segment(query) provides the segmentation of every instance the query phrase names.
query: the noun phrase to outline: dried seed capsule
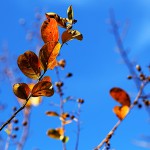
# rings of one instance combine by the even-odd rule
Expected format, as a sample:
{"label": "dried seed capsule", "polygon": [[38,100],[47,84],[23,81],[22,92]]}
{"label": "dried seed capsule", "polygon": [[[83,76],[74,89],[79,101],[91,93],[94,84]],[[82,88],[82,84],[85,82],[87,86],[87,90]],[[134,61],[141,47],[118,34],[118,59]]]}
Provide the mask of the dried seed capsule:
{"label": "dried seed capsule", "polygon": [[140,65],[136,65],[137,72],[138,70],[140,73],[141,69]]}

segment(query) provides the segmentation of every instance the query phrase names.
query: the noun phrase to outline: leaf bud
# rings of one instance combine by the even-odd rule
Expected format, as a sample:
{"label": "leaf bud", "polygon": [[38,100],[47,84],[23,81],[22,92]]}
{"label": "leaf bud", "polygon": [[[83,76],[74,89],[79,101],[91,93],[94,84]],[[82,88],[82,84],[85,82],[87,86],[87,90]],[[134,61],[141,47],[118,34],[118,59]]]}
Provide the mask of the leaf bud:
{"label": "leaf bud", "polygon": [[16,118],[12,121],[17,124],[19,122],[18,119],[17,120]]}
{"label": "leaf bud", "polygon": [[23,126],[27,126],[28,122],[26,121],[25,120],[22,124]]}
{"label": "leaf bud", "polygon": [[137,72],[138,70],[140,73],[141,69],[140,65],[136,65]]}
{"label": "leaf bud", "polygon": [[78,103],[83,104],[84,102],[84,100],[80,98],[77,100]]}
{"label": "leaf bud", "polygon": [[74,75],[71,73],[69,73],[65,76],[68,77],[72,77]]}
{"label": "leaf bud", "polygon": [[58,63],[58,65],[64,69],[66,65],[66,61],[63,59],[61,59]]}
{"label": "leaf bud", "polygon": [[132,76],[130,75],[126,78],[128,79],[132,79]]}

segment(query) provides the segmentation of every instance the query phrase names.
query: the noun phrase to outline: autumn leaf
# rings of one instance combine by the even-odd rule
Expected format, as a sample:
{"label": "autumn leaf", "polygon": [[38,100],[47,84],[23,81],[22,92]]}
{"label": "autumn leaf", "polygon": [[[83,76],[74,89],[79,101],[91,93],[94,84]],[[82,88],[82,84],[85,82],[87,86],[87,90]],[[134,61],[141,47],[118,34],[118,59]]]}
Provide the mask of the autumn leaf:
{"label": "autumn leaf", "polygon": [[29,87],[26,83],[16,83],[18,84],[14,84],[13,87],[13,91],[15,95],[19,98],[24,99],[28,99],[29,95],[30,95],[31,91]]}
{"label": "autumn leaf", "polygon": [[130,106],[130,98],[128,94],[127,95],[127,91],[126,93],[123,89],[116,87],[112,88],[110,91],[110,95],[118,102],[122,105],[125,106],[123,105]]}
{"label": "autumn leaf", "polygon": [[57,60],[56,59],[59,53],[61,46],[62,45],[58,42],[51,53],[48,61],[48,68],[52,70],[52,68],[53,70],[56,65],[57,67]]}
{"label": "autumn leaf", "polygon": [[54,94],[54,89],[52,87],[52,83],[48,81],[40,81],[36,84],[35,84],[31,92],[33,97],[44,96],[50,97],[51,96]]}
{"label": "autumn leaf", "polygon": [[115,106],[113,110],[113,111],[120,120],[123,120],[128,113],[129,111],[129,107],[125,105],[123,106]]}
{"label": "autumn leaf", "polygon": [[61,40],[62,38],[62,43],[66,43],[68,41],[73,39],[82,40],[83,38],[82,34],[78,31],[76,30],[67,30],[63,32],[62,35]]}
{"label": "autumn leaf", "polygon": [[39,60],[37,56],[34,52],[30,51],[26,51],[25,53],[19,56],[17,62],[20,69],[23,73],[23,74],[32,79],[36,79],[35,80],[39,79],[40,75],[41,75],[40,64]]}
{"label": "autumn leaf", "polygon": [[[40,97],[30,97],[26,105],[27,108],[28,106],[28,108],[32,106],[37,106],[42,102],[42,98]],[[28,83],[28,87],[30,88],[31,92],[35,84],[33,83],[29,84]],[[22,104],[26,103],[25,102],[23,99],[19,98],[18,97],[18,101]]]}
{"label": "autumn leaf", "polygon": [[59,114],[53,111],[47,111],[46,114],[48,116],[59,116]]}
{"label": "autumn leaf", "polygon": [[68,7],[67,12],[68,18],[71,23],[72,23],[73,17],[73,10],[72,5]]}
{"label": "autumn leaf", "polygon": [[59,33],[57,23],[55,19],[53,18],[51,18],[43,22],[42,26],[41,27],[41,36],[43,40],[45,43],[50,42],[58,42],[59,38]]}
{"label": "autumn leaf", "polygon": [[46,71],[49,67],[49,69],[53,69],[57,64],[57,62],[56,58],[59,53],[61,46],[61,45],[58,41],[58,43],[53,42],[49,42],[45,44],[41,49],[39,53],[39,57],[41,64],[42,68]]}
{"label": "autumn leaf", "polygon": [[51,78],[49,76],[45,76],[40,80],[42,81],[46,81],[51,82]]}
{"label": "autumn leaf", "polygon": [[67,28],[67,19],[65,18],[60,17],[58,14],[50,12],[51,13],[46,13],[46,16],[48,20],[52,18],[54,18],[57,22],[58,25],[64,28]]}
{"label": "autumn leaf", "polygon": [[39,55],[39,57],[41,64],[43,70],[44,68],[45,72],[48,68],[48,62],[51,54],[57,43],[55,42],[48,42],[44,44],[44,45],[40,50]]}
{"label": "autumn leaf", "polygon": [[67,143],[69,141],[69,137],[67,136],[64,136],[60,137],[60,138],[63,143]]}
{"label": "autumn leaf", "polygon": [[47,131],[47,135],[52,138],[56,139],[61,140],[60,138],[64,135],[64,129],[62,128],[57,128],[55,129],[50,129]]}

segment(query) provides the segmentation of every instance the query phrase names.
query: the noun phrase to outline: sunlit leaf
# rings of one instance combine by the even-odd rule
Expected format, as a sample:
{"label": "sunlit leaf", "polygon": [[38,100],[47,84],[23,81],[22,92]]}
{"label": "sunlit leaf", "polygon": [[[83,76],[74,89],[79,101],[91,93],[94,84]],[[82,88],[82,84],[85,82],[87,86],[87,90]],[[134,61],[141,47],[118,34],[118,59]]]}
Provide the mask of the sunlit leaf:
{"label": "sunlit leaf", "polygon": [[67,136],[64,136],[60,137],[60,138],[63,143],[67,143],[69,141],[69,137]]}
{"label": "sunlit leaf", "polygon": [[51,82],[51,78],[48,76],[44,76],[41,81],[46,81]]}
{"label": "sunlit leaf", "polygon": [[80,32],[76,30],[67,30],[63,32],[62,35],[62,43],[66,43],[68,41],[73,39],[82,40],[83,38],[82,34]]}
{"label": "sunlit leaf", "polygon": [[48,111],[47,110],[46,115],[51,116],[58,116],[60,115],[56,112],[52,111]]}
{"label": "sunlit leaf", "polygon": [[43,22],[42,26],[41,27],[41,34],[42,38],[45,43],[50,42],[58,42],[59,38],[58,26],[56,20],[52,18],[49,19]]}
{"label": "sunlit leaf", "polygon": [[41,64],[42,68],[46,71],[48,68],[48,62],[51,54],[55,47],[57,43],[55,42],[47,42],[47,44],[46,42],[42,48],[41,48],[39,53],[39,57]]}
{"label": "sunlit leaf", "polygon": [[65,125],[70,124],[72,121],[73,120],[64,120],[62,121],[63,125]]}
{"label": "sunlit leaf", "polygon": [[40,69],[40,65],[39,60],[37,56],[34,52],[30,51],[26,51],[25,53],[19,56],[17,62],[20,69],[24,74],[25,75],[30,78],[32,79],[36,79],[35,80],[39,79],[41,73]]}
{"label": "sunlit leaf", "polygon": [[68,118],[69,117],[69,113],[62,113],[60,116],[60,120],[65,121],[67,117]]}
{"label": "sunlit leaf", "polygon": [[118,102],[124,106],[124,105],[129,106],[130,106],[130,98],[128,94],[122,89],[117,87],[113,88],[110,90],[110,95]]}
{"label": "sunlit leaf", "polygon": [[31,92],[31,91],[28,85],[24,83],[16,83],[18,84],[14,84],[13,87],[13,91],[15,95],[19,98],[23,99],[27,99],[29,96]]}
{"label": "sunlit leaf", "polygon": [[72,5],[68,7],[67,11],[68,19],[72,21],[73,19],[73,10]]}
{"label": "sunlit leaf", "polygon": [[56,59],[59,53],[61,46],[62,45],[58,42],[51,53],[48,61],[48,68],[50,69],[54,69],[55,66],[57,66],[57,60]]}
{"label": "sunlit leaf", "polygon": [[129,107],[125,105],[126,106],[115,106],[113,110],[113,111],[120,120],[123,120],[128,113],[129,111]]}
{"label": "sunlit leaf", "polygon": [[[32,106],[37,106],[42,102],[42,98],[40,97],[30,97],[26,105],[27,109],[28,108]],[[32,90],[35,84],[31,83],[32,84],[28,84],[28,85],[30,89],[31,90]],[[18,98],[18,101],[22,104],[24,104],[26,102],[22,99]]]}
{"label": "sunlit leaf", "polygon": [[32,90],[32,92],[31,92],[33,97],[41,96],[45,96],[49,97],[53,95],[54,94],[54,90],[52,86],[52,83],[48,81],[41,81],[36,84],[35,85]]}
{"label": "sunlit leaf", "polygon": [[51,13],[46,13],[46,16],[48,20],[52,18],[53,18],[57,21],[58,25],[64,28],[68,27],[67,26],[66,22],[67,24],[67,22],[66,18],[63,18],[58,15],[58,14],[50,12]]}
{"label": "sunlit leaf", "polygon": [[56,66],[57,66],[57,62],[56,58],[59,53],[61,46],[61,45],[58,41],[58,43],[53,42],[49,42],[45,44],[41,49],[39,53],[39,58],[41,62],[42,68],[45,70],[49,69],[47,68],[52,69]]}
{"label": "sunlit leaf", "polygon": [[55,129],[50,129],[47,131],[47,135],[52,138],[56,139],[61,140],[60,137],[64,135],[64,131],[63,128],[57,128]]}

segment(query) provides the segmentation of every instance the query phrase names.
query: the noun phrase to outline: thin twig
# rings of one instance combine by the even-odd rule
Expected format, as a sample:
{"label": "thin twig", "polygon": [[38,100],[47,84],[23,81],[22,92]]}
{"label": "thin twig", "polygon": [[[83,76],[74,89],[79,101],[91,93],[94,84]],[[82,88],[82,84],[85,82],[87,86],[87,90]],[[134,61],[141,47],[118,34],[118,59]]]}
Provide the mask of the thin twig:
{"label": "thin twig", "polygon": [[13,118],[15,118],[15,117],[20,111],[24,109],[28,101],[31,96],[31,94],[26,100],[26,102],[22,105],[23,106],[19,108],[7,121],[0,127],[0,131],[7,125],[10,123]]}
{"label": "thin twig", "polygon": [[27,109],[28,112],[26,112],[28,113],[24,112],[24,121],[27,122],[27,125],[23,126],[23,130],[21,138],[17,146],[17,150],[22,150],[24,146],[26,141],[27,141],[28,134],[29,132],[29,119],[30,115],[30,111],[27,107],[28,111]]}
{"label": "thin twig", "polygon": [[77,137],[76,141],[75,150],[78,150],[79,141],[80,133],[80,119],[81,107],[81,103],[78,103],[78,108],[77,117],[78,115],[77,122]]}
{"label": "thin twig", "polygon": [[110,22],[112,27],[112,31],[114,32],[112,32],[116,41],[117,46],[121,56],[129,71],[132,76],[134,77],[133,80],[136,86],[137,90],[141,89],[140,88],[140,83],[138,79],[137,81],[137,74],[133,68],[133,65],[128,57],[128,56],[123,44],[122,39],[119,33],[119,29],[115,19],[115,16],[113,11],[111,8],[110,13]]}
{"label": "thin twig", "polygon": [[[94,150],[99,150],[105,143],[109,143],[108,142],[111,138],[114,133],[118,127],[127,116],[129,113],[124,117],[124,119],[123,120],[119,120],[110,131],[105,138],[101,141],[99,145],[94,148]],[[137,104],[138,100],[141,96],[143,92],[143,90],[145,86],[147,83],[147,82],[144,83],[143,81],[140,87],[140,89],[134,101],[130,107],[129,112],[130,112],[133,107]]]}
{"label": "thin twig", "polygon": [[[57,87],[58,88],[58,92],[60,99],[60,114],[63,114],[64,112],[64,104],[63,99],[62,90],[60,86],[59,88]],[[55,67],[55,68],[57,79],[60,83],[61,81],[59,74],[59,71],[57,67]],[[62,120],[61,122],[61,126],[64,131],[65,131],[65,126]],[[63,150],[66,150],[66,144],[62,142]]]}

